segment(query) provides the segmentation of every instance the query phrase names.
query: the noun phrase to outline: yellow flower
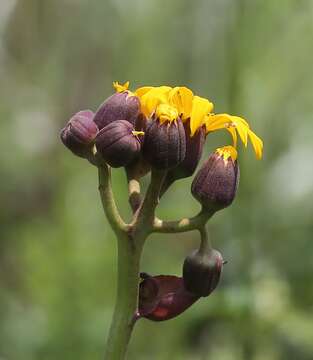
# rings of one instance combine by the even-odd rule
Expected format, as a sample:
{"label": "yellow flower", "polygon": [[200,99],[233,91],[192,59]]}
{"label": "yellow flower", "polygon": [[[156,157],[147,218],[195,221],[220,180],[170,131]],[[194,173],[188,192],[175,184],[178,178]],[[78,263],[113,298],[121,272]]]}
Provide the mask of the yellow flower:
{"label": "yellow flower", "polygon": [[257,158],[260,159],[262,158],[263,145],[263,141],[251,130],[248,123],[242,118],[237,116],[233,116],[228,114],[210,114],[212,115],[206,116],[205,123],[207,133],[215,131],[221,129],[227,129],[230,133],[232,135],[234,147],[238,146],[237,145],[237,132],[245,147],[247,147],[248,139],[249,138],[254,149]]}
{"label": "yellow flower", "polygon": [[132,95],[138,96],[140,100],[142,113],[148,118],[155,114],[161,123],[175,121],[179,116],[184,123],[189,119],[190,133],[191,138],[201,126],[205,126],[207,134],[216,130],[225,129],[231,134],[233,141],[233,145],[232,149],[236,149],[238,134],[246,148],[249,138],[255,152],[257,158],[261,160],[263,149],[263,141],[251,130],[247,121],[240,117],[227,114],[212,114],[214,104],[207,99],[193,94],[189,88],[182,86],[178,86],[173,88],[169,86],[162,86],[156,87],[146,86],[138,88],[133,94],[128,89],[129,81],[122,85],[115,81],[114,86],[117,92],[121,92],[127,90]]}

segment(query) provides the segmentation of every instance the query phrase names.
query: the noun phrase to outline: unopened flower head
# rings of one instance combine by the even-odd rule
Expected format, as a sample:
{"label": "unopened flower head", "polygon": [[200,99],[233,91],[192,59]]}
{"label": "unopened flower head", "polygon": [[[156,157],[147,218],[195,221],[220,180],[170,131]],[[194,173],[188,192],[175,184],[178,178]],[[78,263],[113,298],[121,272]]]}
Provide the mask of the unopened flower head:
{"label": "unopened flower head", "polygon": [[223,259],[221,254],[215,249],[211,249],[210,251],[202,253],[201,251],[197,250],[188,256],[186,258],[183,265],[183,276],[185,288],[189,291],[199,296],[206,296],[210,295],[217,286],[219,282],[222,270],[223,264]]}
{"label": "unopened flower head", "polygon": [[120,167],[129,165],[139,156],[141,145],[139,139],[144,133],[140,131],[135,131],[133,125],[125,120],[116,120],[103,128],[98,134],[95,141],[97,151],[108,164],[113,167]]}
{"label": "unopened flower head", "polygon": [[191,191],[193,195],[201,204],[204,208],[214,212],[223,209],[231,204],[235,197],[239,180],[239,169],[237,161],[237,152],[235,148],[231,146],[227,146],[222,148],[219,148],[213,153],[208,158],[197,173],[192,183]]}
{"label": "unopened flower head", "polygon": [[80,157],[86,157],[92,146],[95,138],[99,130],[96,124],[93,120],[94,116],[93,112],[89,110],[84,110],[77,113],[69,120],[67,124],[61,131],[60,137],[64,145],[72,151],[76,155]]}

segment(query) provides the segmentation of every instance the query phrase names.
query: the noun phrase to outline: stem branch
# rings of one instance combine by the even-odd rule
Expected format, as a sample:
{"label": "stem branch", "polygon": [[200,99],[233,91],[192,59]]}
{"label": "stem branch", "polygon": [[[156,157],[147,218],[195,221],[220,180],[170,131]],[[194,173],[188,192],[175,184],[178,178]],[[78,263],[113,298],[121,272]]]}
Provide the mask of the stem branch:
{"label": "stem branch", "polygon": [[121,217],[117,208],[114,198],[111,182],[111,175],[109,165],[103,164],[98,167],[99,181],[99,190],[102,203],[104,211],[109,222],[113,230],[116,232],[127,231],[127,226]]}
{"label": "stem branch", "polygon": [[133,213],[135,213],[141,205],[142,201],[140,191],[141,193],[139,178],[137,174],[131,168],[127,168],[126,171],[128,183],[129,203],[132,209]]}
{"label": "stem branch", "polygon": [[153,232],[164,233],[174,233],[185,232],[194,230],[202,228],[209,219],[213,216],[214,212],[210,212],[201,210],[198,215],[191,218],[183,218],[179,220],[175,221],[166,221],[155,218],[153,226]]}

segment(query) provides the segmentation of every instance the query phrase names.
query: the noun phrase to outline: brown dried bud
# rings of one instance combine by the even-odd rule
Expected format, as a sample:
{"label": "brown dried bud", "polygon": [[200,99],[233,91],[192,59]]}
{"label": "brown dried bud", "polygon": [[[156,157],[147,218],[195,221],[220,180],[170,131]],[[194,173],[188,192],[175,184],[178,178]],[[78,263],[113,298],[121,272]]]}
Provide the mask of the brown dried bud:
{"label": "brown dried bud", "polygon": [[220,277],[223,265],[223,259],[221,254],[216,250],[212,249],[207,253],[202,253],[197,250],[190,255],[186,257],[183,267],[183,276],[185,288],[189,291],[199,296],[207,296],[215,289],[218,284]]}
{"label": "brown dried bud", "polygon": [[232,146],[228,146],[218,149],[213,153],[212,153],[208,159],[203,165],[196,175],[193,181],[191,190],[194,197],[201,203],[203,207],[209,210],[217,211],[230,205],[234,199],[238,185],[239,179],[239,168],[236,160],[237,154],[236,150]]}
{"label": "brown dried bud", "polygon": [[189,292],[184,288],[183,279],[179,277],[167,275],[150,276],[146,274],[140,274],[145,279],[140,283],[139,294],[139,302],[138,317],[143,317],[155,321],[162,321],[171,319],[179,315],[192,305],[200,297]]}
{"label": "brown dried bud", "polygon": [[157,169],[162,170],[170,169],[175,167],[184,160],[186,152],[186,143],[184,127],[180,118],[171,122],[165,122],[161,124],[158,120],[150,120],[146,129],[143,150],[144,156],[151,166]]}
{"label": "brown dried bud", "polygon": [[138,117],[140,113],[140,101],[138,97],[134,95],[131,95],[128,90],[116,93],[111,96],[102,103],[96,112],[94,119],[100,130],[112,122],[118,120],[126,120],[134,126]]}
{"label": "brown dried bud", "polygon": [[97,150],[99,153],[108,164],[113,167],[120,167],[130,165],[139,155],[141,146],[138,137],[144,133],[140,132],[136,132],[132,124],[125,120],[117,120],[104,127],[98,134],[95,141]]}
{"label": "brown dried bud", "polygon": [[76,155],[81,157],[85,157],[90,150],[93,144],[95,138],[99,130],[97,126],[93,120],[94,114],[91,110],[85,110],[77,113],[71,118],[67,124],[61,131],[60,137],[64,145],[72,151]]}

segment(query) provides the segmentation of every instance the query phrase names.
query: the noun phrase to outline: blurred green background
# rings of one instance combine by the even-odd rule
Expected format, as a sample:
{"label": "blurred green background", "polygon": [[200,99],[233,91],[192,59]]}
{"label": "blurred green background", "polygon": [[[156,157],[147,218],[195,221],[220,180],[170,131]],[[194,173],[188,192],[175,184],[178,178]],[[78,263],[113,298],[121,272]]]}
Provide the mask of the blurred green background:
{"label": "blurred green background", "polygon": [[[256,161],[251,147],[246,151],[240,148],[241,181],[237,198],[231,207],[217,214],[209,224],[212,241],[228,261],[220,285],[213,295],[199,301],[180,317],[164,323],[153,323],[143,319],[137,324],[130,346],[129,359],[290,360],[313,360],[313,144],[313,84],[313,0],[307,0],[115,0],[1,0],[0,9],[0,167],[0,360],[101,359],[114,304],[116,267],[115,239],[104,217],[98,195],[96,170],[85,161],[74,157],[59,141],[59,130],[74,112],[87,108],[94,109],[112,93],[111,81],[131,81],[132,88],[144,85],[186,85],[215,103],[215,111],[243,115],[265,143],[264,160]],[[181,274],[182,259],[198,244],[198,233],[151,236],[145,247],[142,269],[153,274]],[[158,213],[160,217],[171,219],[193,215],[199,207],[190,194],[191,178],[178,182],[162,200]],[[129,217],[125,177],[121,169],[114,172],[114,188],[121,211],[125,217]],[[209,136],[204,158],[216,147],[230,143],[229,134],[219,131]]]}

